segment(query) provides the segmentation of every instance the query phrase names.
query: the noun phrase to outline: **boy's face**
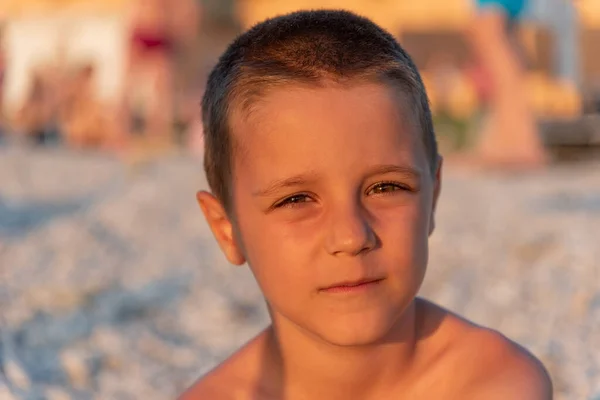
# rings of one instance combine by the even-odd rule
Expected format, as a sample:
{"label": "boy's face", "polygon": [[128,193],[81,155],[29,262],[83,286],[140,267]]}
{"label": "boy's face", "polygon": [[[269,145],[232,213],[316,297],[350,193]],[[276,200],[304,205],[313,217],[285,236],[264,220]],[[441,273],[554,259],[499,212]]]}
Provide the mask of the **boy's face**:
{"label": "boy's face", "polygon": [[428,237],[433,229],[433,214],[439,190],[439,171],[432,177],[419,130],[397,93],[383,85],[364,84],[349,87],[329,86],[322,88],[290,87],[273,91],[260,100],[250,115],[233,115],[232,126],[237,146],[234,158],[233,199],[233,220],[228,219],[218,202],[207,193],[199,193],[200,203],[222,248],[232,263],[248,262],[269,304],[275,324],[309,332],[331,343],[342,345],[366,344],[385,339],[398,325],[398,321],[416,294],[423,279],[428,257]]}

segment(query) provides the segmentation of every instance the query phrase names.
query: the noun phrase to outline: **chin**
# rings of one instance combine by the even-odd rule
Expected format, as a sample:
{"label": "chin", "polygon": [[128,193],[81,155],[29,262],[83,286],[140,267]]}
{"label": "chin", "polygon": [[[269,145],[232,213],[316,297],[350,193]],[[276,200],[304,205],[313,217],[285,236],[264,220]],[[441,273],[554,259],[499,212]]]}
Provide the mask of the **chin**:
{"label": "chin", "polygon": [[313,331],[316,335],[326,342],[333,345],[346,347],[371,345],[386,341],[389,337],[392,330],[396,323],[396,319],[388,315],[371,315],[358,314],[354,315],[340,316],[328,320]]}

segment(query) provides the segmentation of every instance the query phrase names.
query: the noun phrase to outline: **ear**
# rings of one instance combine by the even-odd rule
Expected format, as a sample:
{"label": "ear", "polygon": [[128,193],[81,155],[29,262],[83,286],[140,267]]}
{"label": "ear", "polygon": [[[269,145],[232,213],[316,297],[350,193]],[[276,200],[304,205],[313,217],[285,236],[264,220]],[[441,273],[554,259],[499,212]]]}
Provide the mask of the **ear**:
{"label": "ear", "polygon": [[237,265],[242,265],[246,261],[242,251],[241,247],[237,241],[235,233],[234,226],[220,201],[210,193],[205,191],[199,191],[196,196],[198,202],[215,238],[224,254],[230,263]]}
{"label": "ear", "polygon": [[439,156],[436,170],[434,178],[434,185],[432,206],[430,222],[429,231],[429,236],[433,233],[435,229],[435,213],[437,205],[441,190],[442,178],[442,173],[443,157]]}

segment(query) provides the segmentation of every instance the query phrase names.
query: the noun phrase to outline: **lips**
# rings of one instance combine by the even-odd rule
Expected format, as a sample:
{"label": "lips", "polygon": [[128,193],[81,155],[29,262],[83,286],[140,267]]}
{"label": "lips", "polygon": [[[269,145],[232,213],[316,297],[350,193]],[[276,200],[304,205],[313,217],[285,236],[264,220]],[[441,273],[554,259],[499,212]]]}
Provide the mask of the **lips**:
{"label": "lips", "polygon": [[366,278],[354,281],[345,281],[339,282],[334,284],[320,289],[321,292],[332,293],[339,293],[356,292],[372,288],[378,285],[384,278]]}

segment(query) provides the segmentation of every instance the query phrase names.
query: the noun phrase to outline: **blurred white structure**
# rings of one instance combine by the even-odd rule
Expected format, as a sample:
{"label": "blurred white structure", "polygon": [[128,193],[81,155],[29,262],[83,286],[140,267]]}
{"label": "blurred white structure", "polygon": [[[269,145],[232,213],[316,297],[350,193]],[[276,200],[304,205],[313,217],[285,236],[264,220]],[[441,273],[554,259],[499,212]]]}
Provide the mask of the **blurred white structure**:
{"label": "blurred white structure", "polygon": [[34,68],[54,63],[63,63],[68,66],[83,63],[90,63],[94,65],[96,72],[98,94],[101,99],[110,101],[117,98],[122,81],[125,63],[126,29],[126,21],[122,13],[99,13],[65,12],[36,13],[31,15],[23,15],[13,18],[7,18],[4,31],[3,44],[6,61],[6,78],[3,96],[6,110],[10,115],[21,103],[28,90],[31,73]]}

